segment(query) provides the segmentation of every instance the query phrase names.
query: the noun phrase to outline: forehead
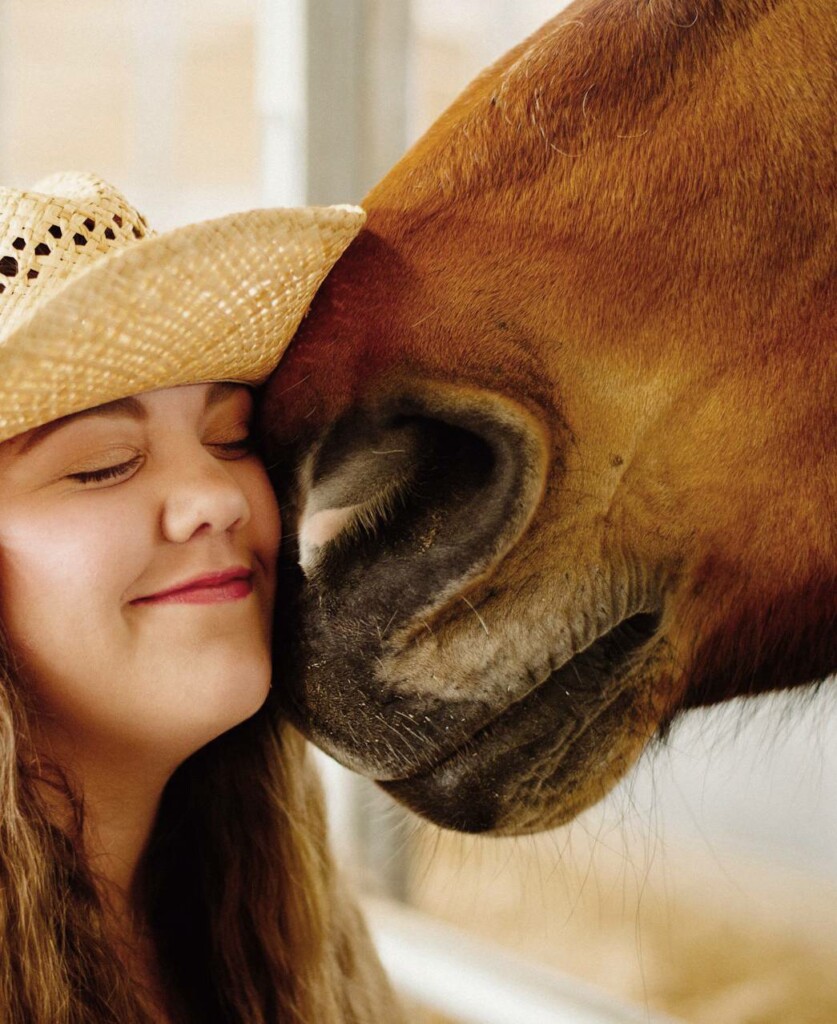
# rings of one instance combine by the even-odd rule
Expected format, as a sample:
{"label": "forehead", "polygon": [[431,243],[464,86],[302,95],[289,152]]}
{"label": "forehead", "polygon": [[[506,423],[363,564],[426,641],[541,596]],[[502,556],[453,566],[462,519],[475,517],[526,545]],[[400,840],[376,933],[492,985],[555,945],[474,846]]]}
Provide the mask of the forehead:
{"label": "forehead", "polygon": [[[135,395],[114,400],[94,407],[69,414],[32,429],[6,443],[15,450],[15,454],[22,455],[32,450],[57,431],[71,423],[83,419],[94,417],[125,416],[138,421],[148,420],[148,411],[144,395]],[[205,411],[222,402],[234,393],[249,393],[250,389],[247,385],[228,381],[221,381],[206,385],[190,386],[206,388],[204,407]],[[172,388],[165,391],[182,391],[182,388]]]}

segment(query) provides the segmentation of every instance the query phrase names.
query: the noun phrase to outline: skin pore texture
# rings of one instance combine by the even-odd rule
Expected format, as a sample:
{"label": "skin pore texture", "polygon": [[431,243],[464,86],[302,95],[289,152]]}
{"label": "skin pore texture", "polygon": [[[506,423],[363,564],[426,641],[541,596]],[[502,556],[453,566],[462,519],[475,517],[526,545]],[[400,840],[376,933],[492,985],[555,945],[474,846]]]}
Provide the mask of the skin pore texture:
{"label": "skin pore texture", "polygon": [[[0,444],[0,617],[34,711],[32,727],[38,755],[63,769],[84,797],[84,848],[101,883],[101,894],[117,945],[155,1004],[154,956],[144,943],[142,909],[134,898],[137,873],[164,787],[177,766],[206,743],[253,715],[265,701],[271,682],[270,646],[280,525],[278,506],[264,468],[249,440],[253,396],[243,384],[193,384],[150,392],[63,419]],[[144,602],[138,600],[201,576],[238,567],[252,571],[250,593],[214,603]],[[56,793],[55,815],[66,814]]]}

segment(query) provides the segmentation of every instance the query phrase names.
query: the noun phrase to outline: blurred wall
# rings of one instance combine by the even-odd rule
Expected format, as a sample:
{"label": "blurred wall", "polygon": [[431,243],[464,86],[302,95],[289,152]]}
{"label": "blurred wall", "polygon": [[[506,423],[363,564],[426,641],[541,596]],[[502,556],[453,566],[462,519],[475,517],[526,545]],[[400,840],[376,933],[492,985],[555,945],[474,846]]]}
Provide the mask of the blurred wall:
{"label": "blurred wall", "polygon": [[160,227],[257,205],[260,187],[260,124],[254,102],[256,0],[71,0],[0,0],[0,169],[5,184],[26,188],[44,175],[63,168],[93,170],[117,184]]}

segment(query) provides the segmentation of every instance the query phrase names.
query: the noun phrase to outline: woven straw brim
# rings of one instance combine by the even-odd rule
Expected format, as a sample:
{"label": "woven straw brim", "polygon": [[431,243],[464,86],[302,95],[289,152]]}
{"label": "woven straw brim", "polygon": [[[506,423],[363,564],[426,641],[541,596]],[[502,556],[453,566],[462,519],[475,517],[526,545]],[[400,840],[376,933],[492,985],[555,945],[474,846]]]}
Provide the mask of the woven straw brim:
{"label": "woven straw brim", "polygon": [[227,380],[259,385],[274,370],[323,279],[362,226],[365,215],[358,207],[336,207],[254,210],[184,227],[136,243],[105,258],[66,283],[0,343],[0,442],[59,417],[123,397],[177,385]]}

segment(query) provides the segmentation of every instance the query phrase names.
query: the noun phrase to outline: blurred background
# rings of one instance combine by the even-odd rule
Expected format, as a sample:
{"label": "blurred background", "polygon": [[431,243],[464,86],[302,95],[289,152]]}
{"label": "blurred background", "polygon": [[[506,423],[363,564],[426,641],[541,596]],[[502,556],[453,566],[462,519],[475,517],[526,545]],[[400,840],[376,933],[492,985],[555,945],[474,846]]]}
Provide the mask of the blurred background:
{"label": "blurred background", "polygon": [[[616,792],[568,829],[515,840],[477,840],[440,833],[399,811],[374,789],[323,759],[339,859],[368,891],[408,903],[433,917],[646,1009],[667,1011],[689,1022],[833,1024],[837,1017],[837,709],[833,682],[819,692],[773,697],[691,714],[661,747],[652,749]],[[565,5],[554,0],[92,0],[0,0],[0,181],[24,188],[57,169],[94,170],[120,187],[158,229],[260,205],[357,201],[481,69]],[[539,1020],[594,1020],[572,1014]],[[510,1024],[528,1024],[526,1015],[507,1018]],[[454,957],[457,932],[446,934]]]}

